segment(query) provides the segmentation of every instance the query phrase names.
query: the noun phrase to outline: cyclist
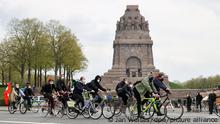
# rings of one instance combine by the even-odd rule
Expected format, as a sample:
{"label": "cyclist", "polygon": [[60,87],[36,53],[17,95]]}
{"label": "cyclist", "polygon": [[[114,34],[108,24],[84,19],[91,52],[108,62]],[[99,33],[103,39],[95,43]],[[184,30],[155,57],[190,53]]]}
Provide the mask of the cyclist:
{"label": "cyclist", "polygon": [[32,95],[33,96],[34,96],[33,89],[32,91],[31,85],[28,81],[26,84],[26,88],[24,90],[24,95],[25,93],[24,100],[27,100],[28,109],[29,111],[32,105],[31,104]]}
{"label": "cyclist", "polygon": [[13,105],[14,109],[18,109],[17,108],[15,105],[16,102],[20,101],[22,95],[23,97],[24,95],[24,94],[22,90],[20,88],[18,83],[15,83],[15,86],[14,86],[10,95],[10,98]]}
{"label": "cyclist", "polygon": [[76,105],[80,105],[78,104],[81,103],[81,107],[84,107],[84,98],[82,94],[84,90],[89,90],[87,91],[91,90],[85,85],[85,78],[83,77],[81,77],[79,81],[76,82],[74,90],[73,89],[72,99],[76,101]]}
{"label": "cyclist", "polygon": [[[146,98],[150,98],[151,96],[158,97],[159,97],[157,93],[156,89],[153,84],[153,76],[152,71],[149,75],[140,81],[137,81],[134,85],[133,91],[134,93],[134,97],[135,97],[137,101],[137,105],[138,115],[139,117],[143,117],[142,113],[141,112],[141,96],[144,96]],[[159,112],[158,115],[160,114]]]}
{"label": "cyclist", "polygon": [[64,106],[65,109],[67,105],[68,96],[67,93],[67,89],[66,85],[64,81],[65,80],[61,78],[57,80],[56,84],[56,88],[60,96],[59,99],[63,104]]}
{"label": "cyclist", "polygon": [[89,83],[87,83],[87,87],[95,92],[92,92],[92,94],[93,98],[97,98],[97,102],[100,103],[101,103],[102,100],[98,93],[99,90],[101,90],[105,92],[108,91],[100,85],[101,79],[102,78],[98,75],[97,75],[94,80],[93,80]]}
{"label": "cyclist", "polygon": [[164,73],[157,73],[153,80],[153,83],[157,91],[157,93],[160,93],[160,89],[163,89],[165,92],[170,93],[170,91],[164,83],[163,84],[164,78]]}
{"label": "cyclist", "polygon": [[131,90],[130,84],[126,78],[124,78],[123,81],[119,82],[116,87],[116,92],[119,97],[121,97],[124,105],[127,105],[127,101],[129,97],[132,97],[133,95],[132,88]]}
{"label": "cyclist", "polygon": [[[56,88],[52,79],[49,79],[47,84],[45,84],[42,88],[41,93],[44,97],[45,98],[49,100],[48,103],[51,104],[51,111],[54,107],[54,102],[53,93],[58,91],[56,89]],[[50,114],[54,114],[52,112],[52,110]]]}

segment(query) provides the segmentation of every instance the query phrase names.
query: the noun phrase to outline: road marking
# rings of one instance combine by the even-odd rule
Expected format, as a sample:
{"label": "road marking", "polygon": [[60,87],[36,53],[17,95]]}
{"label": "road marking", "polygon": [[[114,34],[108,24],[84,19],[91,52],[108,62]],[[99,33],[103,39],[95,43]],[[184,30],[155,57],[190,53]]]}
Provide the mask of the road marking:
{"label": "road marking", "polygon": [[0,119],[0,123],[7,123],[20,124],[59,124],[57,123],[47,123],[35,122],[31,122],[17,121],[1,121]]}

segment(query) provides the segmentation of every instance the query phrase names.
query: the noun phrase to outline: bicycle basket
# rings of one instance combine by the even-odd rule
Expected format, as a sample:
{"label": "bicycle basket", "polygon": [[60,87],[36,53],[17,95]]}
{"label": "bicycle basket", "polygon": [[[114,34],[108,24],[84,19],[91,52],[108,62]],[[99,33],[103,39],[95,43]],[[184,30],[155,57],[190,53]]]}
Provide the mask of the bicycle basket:
{"label": "bicycle basket", "polygon": [[67,102],[68,107],[73,108],[75,107],[76,102],[72,100],[68,101]]}

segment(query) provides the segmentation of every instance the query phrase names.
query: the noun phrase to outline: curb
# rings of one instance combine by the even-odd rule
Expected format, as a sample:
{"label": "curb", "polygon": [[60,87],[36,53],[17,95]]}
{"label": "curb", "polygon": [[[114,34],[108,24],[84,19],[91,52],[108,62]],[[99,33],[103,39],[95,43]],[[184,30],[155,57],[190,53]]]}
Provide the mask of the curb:
{"label": "curb", "polygon": [[8,111],[8,110],[7,106],[0,106],[0,111]]}

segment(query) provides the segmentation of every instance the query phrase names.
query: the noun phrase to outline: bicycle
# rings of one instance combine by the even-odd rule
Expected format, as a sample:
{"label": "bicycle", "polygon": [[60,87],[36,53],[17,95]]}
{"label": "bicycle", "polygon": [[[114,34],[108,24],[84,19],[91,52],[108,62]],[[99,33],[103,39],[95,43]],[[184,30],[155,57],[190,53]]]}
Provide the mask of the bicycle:
{"label": "bicycle", "polygon": [[89,114],[92,119],[96,120],[98,119],[103,115],[104,118],[109,119],[113,117],[114,116],[114,112],[113,101],[112,99],[108,99],[108,98],[105,94],[103,98],[101,98],[102,100],[100,103],[96,101],[98,101],[99,98],[100,100],[99,96],[95,96],[95,98],[91,101],[93,101],[91,106],[89,106]]}
{"label": "bicycle", "polygon": [[[116,100],[115,99],[114,106],[114,110],[115,108],[114,112],[114,116],[119,117],[123,112],[127,118],[128,116],[129,118],[128,114],[137,115],[137,108],[134,107],[136,103],[136,101],[131,97],[129,97],[127,101],[127,105],[123,105],[123,101],[121,97],[117,97],[119,98]],[[127,109],[128,111],[128,112],[126,111]]]}
{"label": "bicycle", "polygon": [[43,117],[47,117],[49,114],[53,116],[53,115],[58,117],[61,118],[62,118],[64,114],[63,111],[63,106],[62,102],[58,100],[58,96],[55,94],[52,95],[54,102],[54,108],[51,108],[52,103],[51,102],[47,97],[44,103],[43,101],[40,106],[41,106],[41,113]]}
{"label": "bicycle", "polygon": [[12,102],[10,101],[8,106],[8,110],[10,114],[14,114],[17,110],[17,108],[18,110],[21,103],[23,100],[23,99],[21,96],[20,99],[15,101],[16,102]]}
{"label": "bicycle", "polygon": [[37,100],[32,97],[30,97],[31,102],[31,106],[28,105],[28,101],[25,99],[24,98],[20,104],[19,109],[21,114],[25,114],[27,111],[28,110],[33,111],[31,112],[37,113],[38,112],[40,108],[40,104]]}
{"label": "bicycle", "polygon": [[78,117],[79,114],[80,116],[80,114],[84,116],[82,117],[89,119],[87,118],[91,118],[90,117],[89,111],[93,112],[94,113],[95,113],[94,109],[90,109],[92,110],[89,109],[92,104],[95,100],[92,98],[91,93],[90,91],[87,91],[83,93],[83,95],[85,100],[85,104],[82,108],[81,104],[76,105],[76,101],[74,100],[70,97],[71,95],[70,93],[69,96],[69,100],[67,102],[67,109],[66,111],[67,115],[70,119],[74,119]]}
{"label": "bicycle", "polygon": [[[184,112],[184,108],[183,108],[182,104],[179,103],[177,107],[174,106],[170,98],[169,99],[169,94],[166,94],[160,97],[166,97],[164,101],[161,104],[161,99],[151,98],[144,98],[142,101],[142,113],[144,114],[142,118],[144,119],[148,119],[152,118],[155,113],[156,112],[160,112],[160,109],[163,108],[164,112],[162,112],[163,116],[159,116],[162,118],[158,118],[157,121],[161,121],[166,118],[170,119],[171,120],[176,120],[181,118]],[[135,120],[139,118],[141,118],[140,117],[136,115],[132,115],[132,118]]]}

